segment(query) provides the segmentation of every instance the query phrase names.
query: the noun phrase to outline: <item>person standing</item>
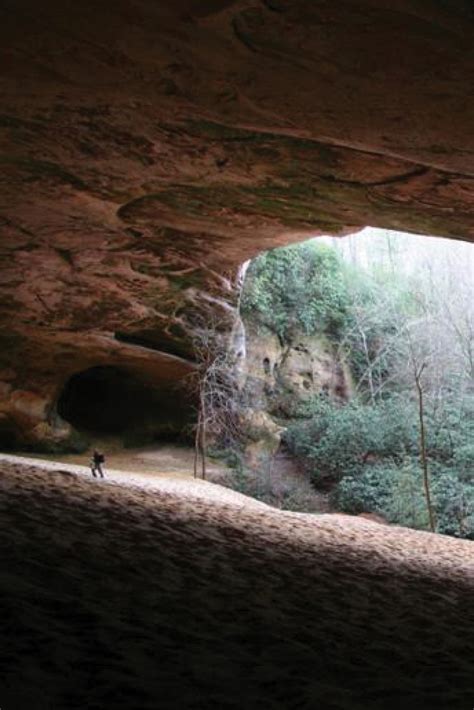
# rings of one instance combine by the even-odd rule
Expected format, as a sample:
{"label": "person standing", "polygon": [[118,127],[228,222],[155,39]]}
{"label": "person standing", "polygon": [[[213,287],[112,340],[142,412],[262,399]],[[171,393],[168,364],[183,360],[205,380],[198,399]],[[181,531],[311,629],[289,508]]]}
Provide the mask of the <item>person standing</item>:
{"label": "person standing", "polygon": [[97,478],[97,472],[101,478],[104,478],[104,474],[102,466],[105,464],[105,455],[96,450],[94,450],[90,466],[93,477]]}

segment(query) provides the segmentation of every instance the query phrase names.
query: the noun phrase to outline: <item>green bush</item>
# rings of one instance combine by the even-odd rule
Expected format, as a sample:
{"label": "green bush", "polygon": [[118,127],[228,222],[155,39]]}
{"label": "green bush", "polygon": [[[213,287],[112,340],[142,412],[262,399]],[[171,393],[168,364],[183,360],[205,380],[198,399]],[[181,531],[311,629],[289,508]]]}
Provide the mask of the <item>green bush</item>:
{"label": "green bush", "polygon": [[303,461],[310,472],[315,485],[327,485],[338,481],[344,476],[360,472],[366,466],[383,459],[400,460],[409,453],[416,451],[417,433],[413,406],[399,399],[393,399],[374,406],[365,406],[354,401],[344,406],[338,406],[326,400],[313,401],[311,419],[295,422],[288,427],[285,437],[286,445],[291,452]]}
{"label": "green bush", "polygon": [[241,312],[244,318],[250,317],[263,323],[274,331],[284,341],[290,341],[292,333],[296,330],[308,334],[319,332],[337,336],[345,323],[350,302],[345,282],[343,264],[336,251],[327,245],[309,242],[299,245],[276,249],[262,254],[252,261],[247,272],[241,302]]}
{"label": "green bush", "polygon": [[474,443],[461,444],[454,450],[453,464],[459,474],[460,480],[474,484]]}
{"label": "green bush", "polygon": [[340,511],[357,515],[364,512],[373,512],[385,515],[390,503],[392,492],[392,481],[393,469],[382,466],[373,466],[360,475],[349,475],[343,478],[331,495],[331,501]]}
{"label": "green bush", "polygon": [[[417,460],[406,460],[402,466],[388,465],[381,465],[370,467],[359,474],[344,477],[333,491],[331,497],[332,503],[341,511],[354,514],[369,512],[380,514],[390,522],[417,529],[429,530],[429,522],[421,469]],[[431,493],[435,511],[437,532],[454,536],[474,539],[474,485],[463,483],[452,469],[434,466],[430,476],[431,484]]]}
{"label": "green bush", "polygon": [[407,460],[399,467],[394,467],[391,471],[391,495],[384,508],[380,511],[390,522],[417,529],[429,530],[429,515],[424,491],[422,471],[418,459]]}
{"label": "green bush", "polygon": [[[312,401],[307,407],[307,419],[293,422],[288,428],[284,439],[288,449],[304,463],[314,485],[319,488],[332,488],[331,501],[337,509],[349,513],[374,512],[382,515],[391,522],[419,529],[429,529],[429,523],[419,456],[418,410],[415,403],[397,396],[374,405],[363,405],[354,401],[344,406],[334,404],[327,400]],[[442,417],[439,411],[428,410],[426,414],[427,448],[432,497],[436,515],[438,532],[468,538],[474,536],[474,477],[473,472],[474,446],[469,439],[473,420],[467,415],[461,418],[454,402],[450,402]]]}
{"label": "green bush", "polygon": [[445,468],[436,470],[432,477],[432,489],[435,502],[437,521],[437,532],[460,537],[474,539],[474,483],[466,484],[455,470]]}

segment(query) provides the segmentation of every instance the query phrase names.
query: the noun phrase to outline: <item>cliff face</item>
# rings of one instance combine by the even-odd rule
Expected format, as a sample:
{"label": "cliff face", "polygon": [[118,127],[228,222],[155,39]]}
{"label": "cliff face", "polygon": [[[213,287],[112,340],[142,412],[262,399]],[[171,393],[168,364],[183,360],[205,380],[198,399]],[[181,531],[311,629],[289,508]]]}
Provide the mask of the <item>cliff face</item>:
{"label": "cliff face", "polygon": [[282,344],[276,334],[265,326],[246,318],[246,345],[244,398],[248,408],[246,416],[246,431],[249,442],[247,448],[249,462],[258,465],[278,450],[285,423],[300,416],[305,403],[316,397],[327,397],[334,401],[348,400],[352,392],[352,382],[349,367],[337,355],[334,347],[323,334],[309,335],[295,333],[290,344]]}
{"label": "cliff face", "polygon": [[116,367],[139,379],[167,408],[174,389],[193,370],[193,335],[196,324],[210,316],[224,330],[230,328],[235,308],[234,276],[238,264],[259,251],[322,232],[342,233],[370,225],[474,240],[473,184],[474,108],[470,88],[474,67],[474,11],[465,0],[442,3],[432,0],[346,0],[335,7],[331,0],[181,0],[166,2],[121,0],[112,3],[17,0],[0,6],[1,77],[0,148],[1,310],[0,439],[36,445],[48,439],[58,444],[69,440],[72,430],[58,414],[58,401],[70,377],[95,367]]}
{"label": "cliff face", "polygon": [[273,415],[285,418],[291,418],[303,403],[316,396],[327,396],[334,400],[346,400],[350,397],[352,385],[349,369],[344,362],[339,360],[334,347],[322,334],[308,335],[296,332],[290,344],[282,344],[276,335],[263,325],[252,323],[246,323],[246,359],[247,381],[246,388],[250,402],[256,408],[264,409]]}

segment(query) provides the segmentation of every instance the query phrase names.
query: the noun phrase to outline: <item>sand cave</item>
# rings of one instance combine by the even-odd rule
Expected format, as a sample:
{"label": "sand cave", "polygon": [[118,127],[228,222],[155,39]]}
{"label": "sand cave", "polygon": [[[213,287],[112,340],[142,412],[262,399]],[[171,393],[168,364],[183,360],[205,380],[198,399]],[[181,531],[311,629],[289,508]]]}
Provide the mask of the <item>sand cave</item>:
{"label": "sand cave", "polygon": [[[81,2],[6,0],[0,3],[0,251],[0,407],[2,551],[1,596],[0,706],[5,710],[67,710],[76,708],[199,709],[463,709],[474,705],[474,554],[471,541],[342,515],[298,513],[279,510],[220,486],[217,468],[215,483],[184,477],[170,457],[142,459],[139,470],[127,473],[117,453],[107,481],[95,484],[79,456],[85,435],[134,440],[143,433],[165,444],[183,435],[196,419],[188,383],[199,371],[196,342],[204,322],[243,348],[237,326],[242,264],[262,252],[317,236],[355,234],[367,226],[473,242],[474,11],[467,0],[220,0]],[[257,353],[264,378],[278,375],[267,354]],[[349,390],[340,367],[339,394]],[[180,463],[191,475],[192,457]],[[307,365],[300,377],[311,388]]]}

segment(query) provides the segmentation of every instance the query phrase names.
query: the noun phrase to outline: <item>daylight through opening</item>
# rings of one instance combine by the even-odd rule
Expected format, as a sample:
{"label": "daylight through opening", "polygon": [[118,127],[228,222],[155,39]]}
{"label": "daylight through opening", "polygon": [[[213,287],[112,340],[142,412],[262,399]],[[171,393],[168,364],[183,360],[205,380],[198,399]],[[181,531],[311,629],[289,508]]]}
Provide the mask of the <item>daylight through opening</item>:
{"label": "daylight through opening", "polygon": [[246,454],[249,464],[248,489],[270,503],[307,512],[338,512],[376,516],[384,521],[474,539],[474,279],[474,248],[468,243],[368,228],[346,238],[323,237],[262,253],[248,264],[241,300],[241,315],[246,335],[246,369],[245,402],[253,427]]}

